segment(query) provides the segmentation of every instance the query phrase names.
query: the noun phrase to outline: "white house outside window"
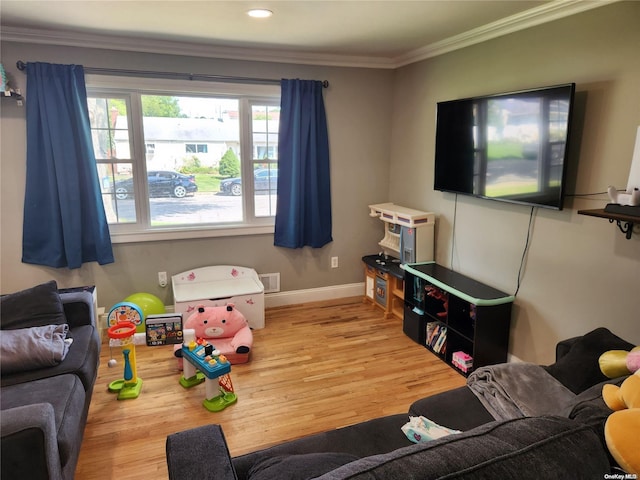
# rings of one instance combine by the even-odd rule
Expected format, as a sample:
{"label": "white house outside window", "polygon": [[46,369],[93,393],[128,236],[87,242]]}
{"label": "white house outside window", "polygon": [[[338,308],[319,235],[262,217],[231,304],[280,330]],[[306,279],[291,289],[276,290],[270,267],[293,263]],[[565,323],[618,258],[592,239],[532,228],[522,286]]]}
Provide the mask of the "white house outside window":
{"label": "white house outside window", "polygon": [[[122,87],[114,77],[107,80],[88,77],[88,102],[93,140],[104,205],[114,242],[273,232],[277,192],[277,145],[279,118],[279,87],[274,87],[201,84],[195,93],[192,83],[140,79],[121,79]],[[263,95],[266,88],[270,95]]]}

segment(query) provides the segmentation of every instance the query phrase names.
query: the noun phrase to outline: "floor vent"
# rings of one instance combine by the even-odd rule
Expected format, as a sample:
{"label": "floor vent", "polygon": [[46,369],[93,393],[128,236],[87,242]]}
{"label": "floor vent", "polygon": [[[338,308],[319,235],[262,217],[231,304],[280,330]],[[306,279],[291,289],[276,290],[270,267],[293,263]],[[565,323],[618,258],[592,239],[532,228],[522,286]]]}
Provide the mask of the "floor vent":
{"label": "floor vent", "polygon": [[260,280],[264,286],[264,293],[274,293],[280,291],[280,272],[276,273],[258,274]]}

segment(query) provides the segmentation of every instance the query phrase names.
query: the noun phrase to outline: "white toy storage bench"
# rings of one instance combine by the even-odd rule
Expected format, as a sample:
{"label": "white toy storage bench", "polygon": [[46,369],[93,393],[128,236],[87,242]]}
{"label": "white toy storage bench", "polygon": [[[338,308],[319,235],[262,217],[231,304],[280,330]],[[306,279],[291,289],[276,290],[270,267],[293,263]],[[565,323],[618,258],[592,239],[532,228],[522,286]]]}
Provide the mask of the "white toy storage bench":
{"label": "white toy storage bench", "polygon": [[259,329],[265,326],[264,309],[264,287],[255,270],[245,267],[222,265],[197,268],[172,276],[172,285],[174,297],[174,307],[176,313],[182,313],[185,320],[195,310],[198,305],[211,306],[223,306],[231,302],[245,316],[251,329]]}

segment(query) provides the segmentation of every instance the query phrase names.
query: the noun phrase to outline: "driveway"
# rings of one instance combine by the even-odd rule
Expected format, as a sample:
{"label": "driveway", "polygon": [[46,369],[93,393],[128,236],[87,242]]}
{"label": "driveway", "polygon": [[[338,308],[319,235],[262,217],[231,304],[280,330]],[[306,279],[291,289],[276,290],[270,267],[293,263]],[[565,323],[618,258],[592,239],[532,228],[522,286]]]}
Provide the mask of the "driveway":
{"label": "driveway", "polygon": [[[198,192],[194,196],[182,198],[163,197],[149,199],[153,226],[168,225],[180,225],[189,224],[238,222],[242,221],[242,196],[229,196],[204,192]],[[125,219],[131,221],[135,219],[134,199],[117,200],[117,206],[112,204],[113,212],[106,212],[110,222],[115,221],[116,212],[122,223]],[[270,206],[271,212],[275,216],[276,197],[272,198],[270,203],[268,195],[256,195],[256,213],[260,216],[268,216]]]}

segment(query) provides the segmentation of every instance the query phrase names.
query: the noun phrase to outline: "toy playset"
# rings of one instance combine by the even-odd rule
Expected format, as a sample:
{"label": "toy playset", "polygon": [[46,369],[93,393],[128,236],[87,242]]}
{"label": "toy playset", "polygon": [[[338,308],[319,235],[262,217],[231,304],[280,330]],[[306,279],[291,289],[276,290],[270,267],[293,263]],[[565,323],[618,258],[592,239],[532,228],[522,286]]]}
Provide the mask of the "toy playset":
{"label": "toy playset", "polygon": [[146,342],[147,346],[157,346],[182,344],[183,340],[182,318],[182,314],[159,314],[148,316],[145,321],[146,325]]}
{"label": "toy playset", "polygon": [[137,398],[140,394],[143,382],[137,375],[135,348],[134,337],[136,330],[136,326],[133,322],[123,321],[108,328],[109,344],[110,347],[121,347],[124,360],[124,370],[123,379],[119,379],[114,381],[109,384],[108,388],[110,392],[118,393],[118,400],[130,399]]}
{"label": "toy playset", "polygon": [[194,330],[185,330],[185,341],[182,347],[183,361],[183,374],[180,379],[180,384],[188,389],[205,381],[205,399],[202,405],[208,410],[214,412],[220,411],[237,401],[237,397],[234,391],[230,376],[231,365],[228,359],[212,345],[203,339],[196,340]]}

